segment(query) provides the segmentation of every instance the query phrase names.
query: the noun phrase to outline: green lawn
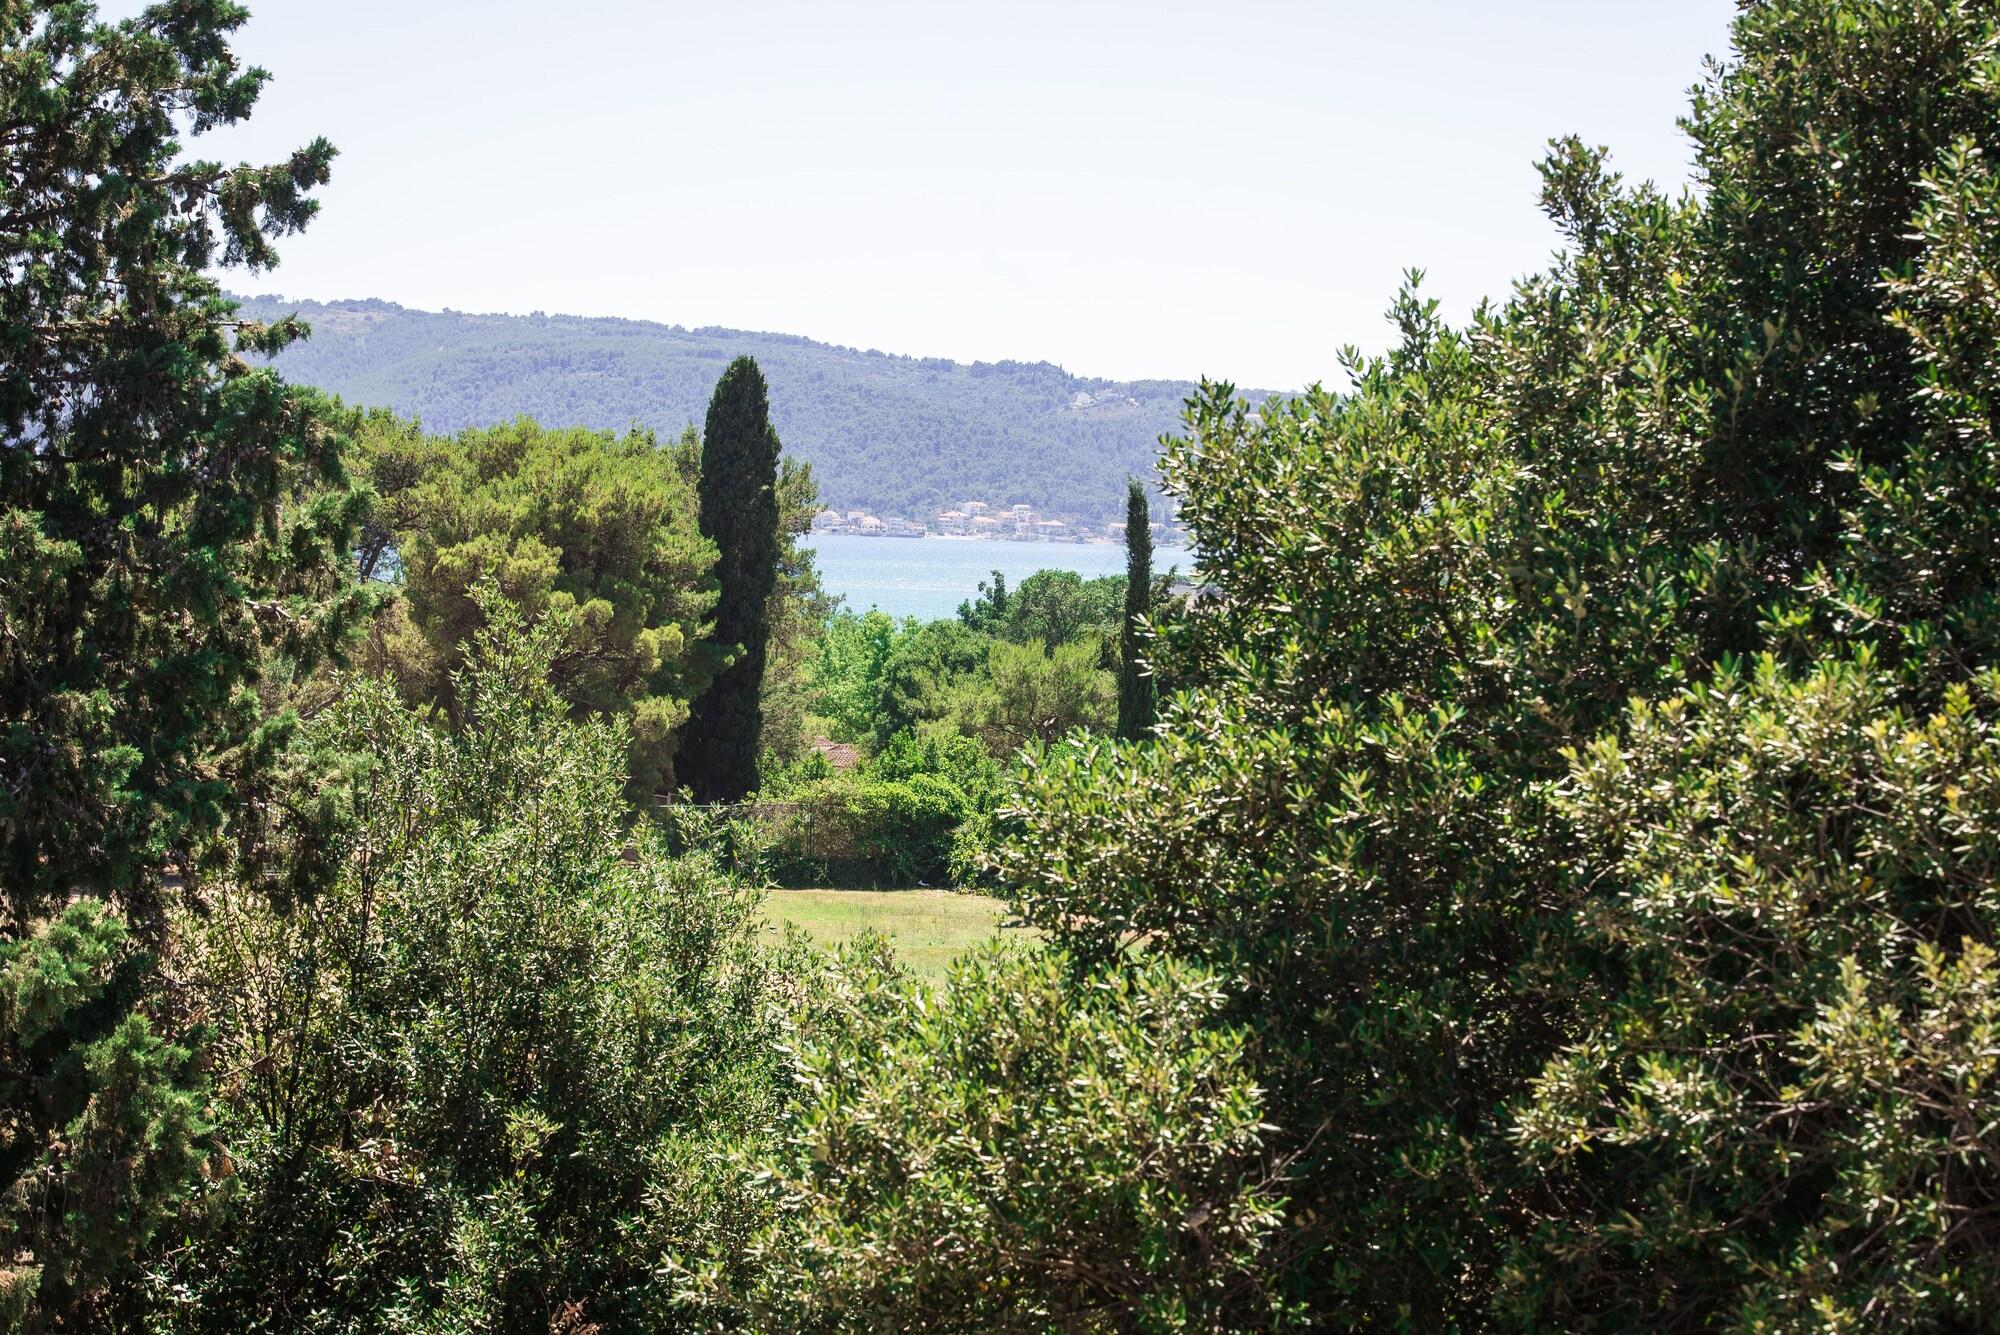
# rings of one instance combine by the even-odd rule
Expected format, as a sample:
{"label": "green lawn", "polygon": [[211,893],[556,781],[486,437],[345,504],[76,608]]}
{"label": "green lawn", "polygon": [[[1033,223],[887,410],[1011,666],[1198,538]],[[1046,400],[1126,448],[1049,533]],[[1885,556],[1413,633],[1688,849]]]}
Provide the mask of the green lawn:
{"label": "green lawn", "polygon": [[999,901],[974,895],[932,890],[887,891],[772,890],[765,909],[772,920],[797,924],[823,949],[835,946],[872,927],[893,939],[897,958],[919,975],[930,978],[941,977],[948,961],[968,948],[999,935],[1007,912]]}

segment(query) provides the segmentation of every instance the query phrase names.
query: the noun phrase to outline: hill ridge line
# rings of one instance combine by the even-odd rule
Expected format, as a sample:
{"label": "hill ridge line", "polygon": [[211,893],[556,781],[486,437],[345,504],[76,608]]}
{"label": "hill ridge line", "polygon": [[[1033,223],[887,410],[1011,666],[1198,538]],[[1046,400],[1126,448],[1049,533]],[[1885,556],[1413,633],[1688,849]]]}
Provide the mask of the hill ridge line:
{"label": "hill ridge line", "polygon": [[771,388],[773,422],[790,452],[812,465],[826,505],[920,519],[970,499],[1000,506],[1027,504],[1053,517],[1098,521],[1121,515],[1127,476],[1153,480],[1158,440],[1180,430],[1182,405],[1195,384],[1173,379],[1120,381],[1077,375],[1049,361],[961,362],[824,343],[803,335],[675,325],[627,317],[427,311],[376,298],[312,299],[231,295],[248,317],[270,319],[295,313],[313,327],[313,336],[280,353],[275,364],[289,379],[337,394],[350,403],[391,409],[445,435],[528,416],[548,425],[623,431],[637,425],[670,435],[701,419],[710,393],[726,362],[745,352],[757,357]]}

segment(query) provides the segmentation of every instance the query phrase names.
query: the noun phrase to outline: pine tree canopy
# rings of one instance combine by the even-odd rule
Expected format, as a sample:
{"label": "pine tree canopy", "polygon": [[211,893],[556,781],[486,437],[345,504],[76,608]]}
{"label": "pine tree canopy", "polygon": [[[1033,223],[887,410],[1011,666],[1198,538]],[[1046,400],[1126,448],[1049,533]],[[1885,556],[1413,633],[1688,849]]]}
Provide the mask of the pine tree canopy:
{"label": "pine tree canopy", "polygon": [[334,149],[318,140],[277,166],[232,168],[181,158],[181,138],[244,119],[267,78],[261,69],[240,70],[225,41],[245,15],[235,4],[161,5],[119,25],[97,23],[88,4],[6,4],[0,24],[9,59],[0,69],[0,173],[8,184],[0,210],[0,498],[0,847],[11,925],[18,930],[44,904],[75,891],[142,897],[151,878],[220,832],[231,769],[267,754],[273,744],[248,692],[266,653],[313,656],[360,610],[358,593],[330,593],[357,511],[341,484],[340,440],[318,420],[313,401],[235,354],[279,348],[302,329],[238,324],[205,269],[214,262],[266,269],[278,261],[271,241],[304,226],[318,207],[308,192],[326,181]]}

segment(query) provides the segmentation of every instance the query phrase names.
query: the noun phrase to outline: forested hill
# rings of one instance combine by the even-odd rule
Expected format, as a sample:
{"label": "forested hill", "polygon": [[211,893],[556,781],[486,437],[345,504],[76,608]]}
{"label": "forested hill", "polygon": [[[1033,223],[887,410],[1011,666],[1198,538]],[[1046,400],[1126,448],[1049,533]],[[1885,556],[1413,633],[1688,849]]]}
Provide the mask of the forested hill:
{"label": "forested hill", "polygon": [[425,313],[374,299],[326,303],[250,298],[244,313],[264,319],[295,312],[312,325],[313,337],[282,354],[277,364],[290,379],[335,392],[351,403],[392,408],[443,434],[529,415],[546,424],[621,429],[637,423],[669,434],[698,421],[723,368],[740,353],[756,356],[769,382],[773,419],[788,449],[812,463],[826,504],[920,517],[961,499],[1030,504],[1051,513],[1106,517],[1121,512],[1127,475],[1152,476],[1157,438],[1178,425],[1186,381],[1115,382],[1080,378],[1048,363],[958,363],[826,345],[802,337],[602,318]]}

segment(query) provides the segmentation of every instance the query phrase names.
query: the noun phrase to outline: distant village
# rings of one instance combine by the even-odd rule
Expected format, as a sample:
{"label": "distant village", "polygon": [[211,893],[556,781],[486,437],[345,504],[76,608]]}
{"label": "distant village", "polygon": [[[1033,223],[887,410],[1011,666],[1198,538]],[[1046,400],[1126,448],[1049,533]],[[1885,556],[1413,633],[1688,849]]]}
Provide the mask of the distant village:
{"label": "distant village", "polygon": [[[929,521],[898,516],[879,516],[864,510],[821,509],[813,520],[813,533],[899,538],[972,537],[1019,541],[1123,544],[1128,526],[1123,520],[1097,522],[1047,517],[1030,505],[1020,504],[1004,507],[970,499],[933,515]],[[1165,547],[1186,546],[1188,536],[1178,523],[1155,521],[1150,525],[1154,544]]]}

